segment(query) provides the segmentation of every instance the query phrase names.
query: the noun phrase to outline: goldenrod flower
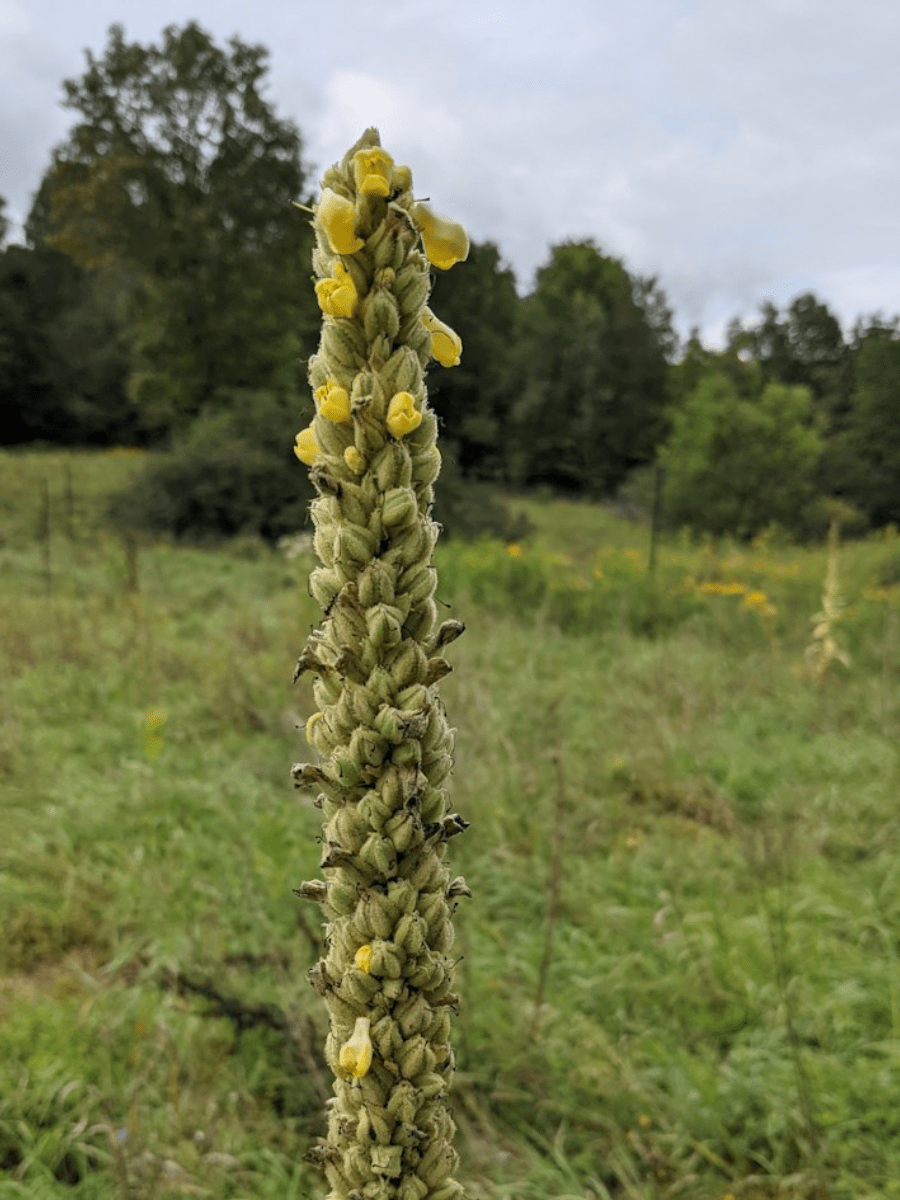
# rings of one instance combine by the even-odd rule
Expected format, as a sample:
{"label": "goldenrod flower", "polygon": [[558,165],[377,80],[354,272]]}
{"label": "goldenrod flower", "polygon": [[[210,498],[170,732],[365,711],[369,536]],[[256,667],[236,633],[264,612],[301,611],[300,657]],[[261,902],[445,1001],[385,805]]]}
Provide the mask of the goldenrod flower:
{"label": "goldenrod flower", "polygon": [[328,188],[324,188],[316,210],[316,216],[324,230],[334,251],[341,254],[353,254],[363,246],[363,240],[355,235],[355,206],[351,201]]}
{"label": "goldenrod flower", "polygon": [[338,262],[334,266],[335,277],[320,280],[314,285],[318,302],[322,311],[328,316],[349,318],[353,316],[358,302],[358,293],[352,278],[342,263]]}
{"label": "goldenrod flower", "polygon": [[299,460],[308,466],[312,465],[320,452],[313,427],[309,426],[296,435],[294,451]]}
{"label": "goldenrod flower", "polygon": [[444,270],[467,258],[469,250],[469,240],[463,225],[437,215],[427,204],[420,202],[414,205],[411,211],[414,221],[421,231],[424,250],[427,257],[432,264]]}
{"label": "goldenrod flower", "polygon": [[408,392],[397,392],[389,403],[386,421],[388,429],[392,436],[399,439],[416,429],[421,424],[422,414],[415,407],[414,397]]}
{"label": "goldenrod flower", "polygon": [[442,366],[451,367],[459,364],[462,350],[462,343],[460,337],[447,325],[434,316],[430,309],[425,307],[421,320],[426,329],[432,334],[432,355]]}
{"label": "goldenrod flower", "polygon": [[389,154],[380,147],[374,147],[358,151],[353,157],[353,170],[357,190],[361,195],[386,197],[390,194],[393,171],[393,160]]}
{"label": "goldenrod flower", "polygon": [[372,1062],[373,1049],[370,1037],[370,1018],[358,1018],[355,1023],[354,1032],[350,1040],[342,1046],[339,1056],[339,1069],[345,1078],[362,1078],[367,1074]]}
{"label": "goldenrod flower", "polygon": [[745,597],[744,602],[744,606],[758,612],[762,615],[771,617],[776,615],[776,608],[771,603],[766,593],[760,590],[756,590],[748,593]]}
{"label": "goldenrod flower", "polygon": [[357,968],[366,973],[370,973],[373,948],[371,944],[367,944],[357,949],[354,959]]}
{"label": "goldenrod flower", "polygon": [[350,420],[351,414],[351,406],[350,397],[347,391],[332,379],[328,379],[324,385],[315,390],[315,397],[319,412],[323,417],[336,423],[343,423]]}

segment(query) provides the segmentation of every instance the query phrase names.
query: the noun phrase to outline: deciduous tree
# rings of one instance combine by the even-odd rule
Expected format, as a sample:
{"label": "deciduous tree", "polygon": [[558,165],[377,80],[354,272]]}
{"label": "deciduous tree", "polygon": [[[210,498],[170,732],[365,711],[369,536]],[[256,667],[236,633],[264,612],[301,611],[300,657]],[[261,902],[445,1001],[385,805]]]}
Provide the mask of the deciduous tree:
{"label": "deciduous tree", "polygon": [[592,242],[562,244],[553,249],[550,262],[538,272],[536,289],[524,300],[517,349],[517,398],[510,423],[511,481],[525,485],[542,484],[600,495],[611,494],[631,469],[650,460],[663,429],[663,413],[667,398],[665,353],[668,346],[635,298],[635,284],[619,260],[603,255]]}
{"label": "deciduous tree", "polygon": [[300,197],[304,182],[300,135],[293,123],[278,116],[264,95],[267,51],[233,38],[223,50],[196,23],[167,27],[158,46],[128,43],[121,25],[112,26],[103,56],[89,54],[84,76],[65,82],[65,102],[78,118],[67,139],[55,151],[29,224],[32,238],[47,241],[87,268],[127,272],[132,290],[126,325],[132,356],[129,391],[160,430],[185,423],[236,388],[282,387],[300,382],[297,360],[317,324],[313,304],[297,300],[290,264],[308,260],[309,230],[290,202]]}

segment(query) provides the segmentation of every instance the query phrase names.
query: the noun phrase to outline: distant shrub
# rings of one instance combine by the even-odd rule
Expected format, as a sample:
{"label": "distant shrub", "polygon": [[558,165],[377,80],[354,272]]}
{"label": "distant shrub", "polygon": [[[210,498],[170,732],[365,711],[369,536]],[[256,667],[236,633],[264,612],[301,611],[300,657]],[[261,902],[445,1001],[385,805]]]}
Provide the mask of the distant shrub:
{"label": "distant shrub", "polygon": [[243,535],[257,535],[271,542],[304,526],[311,493],[309,483],[293,452],[293,434],[303,423],[297,398],[261,390],[238,395],[227,411],[201,416],[167,453],[152,457],[130,485],[112,498],[108,514],[117,527],[169,534],[179,539],[200,542]]}
{"label": "distant shrub", "polygon": [[487,483],[465,477],[453,459],[445,455],[440,476],[435,485],[434,519],[442,525],[444,538],[467,541],[482,537],[495,538],[502,542],[513,542],[523,539],[530,531],[530,523],[523,514],[511,515],[493,487]]}
{"label": "distant shrub", "polygon": [[670,527],[688,526],[695,531],[750,539],[774,522],[797,536],[807,535],[808,513],[815,500],[815,474],[823,447],[810,394],[805,388],[769,383],[756,399],[742,398],[733,382],[723,374],[710,373],[672,414],[672,429],[660,456],[665,472],[663,514]]}
{"label": "distant shrub", "polygon": [[[177,539],[200,543],[235,537],[261,537],[270,543],[308,528],[308,506],[313,494],[306,474],[293,454],[293,435],[304,423],[298,398],[261,390],[238,394],[227,411],[201,416],[167,453],[153,456],[125,489],[113,495],[108,513],[117,528],[169,535]],[[435,518],[443,526],[445,538],[466,540],[485,535],[508,541],[523,537],[529,530],[524,516],[512,518],[489,484],[463,478],[454,461],[445,459],[436,488]]]}

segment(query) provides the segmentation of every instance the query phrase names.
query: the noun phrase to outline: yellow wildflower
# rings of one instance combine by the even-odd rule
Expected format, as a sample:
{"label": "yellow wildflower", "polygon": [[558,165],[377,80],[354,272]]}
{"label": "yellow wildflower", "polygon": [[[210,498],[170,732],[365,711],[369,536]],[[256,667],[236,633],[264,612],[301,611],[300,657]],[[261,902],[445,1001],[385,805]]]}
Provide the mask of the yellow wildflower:
{"label": "yellow wildflower", "polygon": [[334,251],[341,254],[353,254],[363,246],[363,240],[355,235],[355,207],[351,201],[328,188],[324,188],[317,207],[316,215],[327,236]]}
{"label": "yellow wildflower", "polygon": [[313,427],[309,426],[296,435],[294,451],[299,460],[308,466],[312,465],[320,452]]}
{"label": "yellow wildflower", "polygon": [[507,547],[508,553],[511,558],[520,558],[522,551],[521,545],[517,543],[510,543]]}
{"label": "yellow wildflower", "polygon": [[328,379],[325,384],[318,388],[314,393],[319,413],[327,419],[336,423],[342,423],[350,420],[351,414],[351,404],[348,392],[334,380]]}
{"label": "yellow wildflower", "polygon": [[393,171],[393,158],[379,146],[357,151],[353,158],[353,169],[357,190],[361,195],[386,197],[390,194]]}
{"label": "yellow wildflower", "polygon": [[355,965],[362,971],[368,974],[371,970],[372,948],[372,944],[366,944],[358,949],[354,957]]}
{"label": "yellow wildflower", "polygon": [[760,590],[756,590],[748,593],[745,597],[744,602],[744,606],[758,612],[764,616],[771,617],[776,615],[776,607],[770,602],[766,593]]}
{"label": "yellow wildflower", "polygon": [[469,240],[463,225],[437,215],[427,204],[420,202],[414,205],[411,211],[414,222],[420,228],[425,254],[431,263],[441,269],[446,270],[458,262],[466,259],[469,252]]}
{"label": "yellow wildflower", "polygon": [[337,262],[334,268],[335,278],[322,279],[315,284],[315,291],[320,308],[327,316],[349,318],[353,316],[358,302],[358,293],[352,278],[342,263]]}
{"label": "yellow wildflower", "polygon": [[397,392],[389,403],[386,421],[388,429],[392,436],[399,439],[416,429],[422,422],[422,413],[416,409],[414,398],[410,392]]}
{"label": "yellow wildflower", "polygon": [[365,470],[366,464],[365,458],[355,446],[351,445],[346,448],[343,456],[346,463],[354,473],[360,474]]}
{"label": "yellow wildflower", "polygon": [[370,1037],[370,1018],[358,1018],[355,1023],[353,1036],[341,1048],[339,1056],[339,1071],[344,1078],[362,1078],[367,1074],[372,1062],[373,1049]]}
{"label": "yellow wildflower", "polygon": [[460,338],[451,328],[434,316],[430,309],[426,307],[421,318],[423,325],[432,333],[432,355],[442,366],[451,367],[459,364],[462,350],[462,343]]}

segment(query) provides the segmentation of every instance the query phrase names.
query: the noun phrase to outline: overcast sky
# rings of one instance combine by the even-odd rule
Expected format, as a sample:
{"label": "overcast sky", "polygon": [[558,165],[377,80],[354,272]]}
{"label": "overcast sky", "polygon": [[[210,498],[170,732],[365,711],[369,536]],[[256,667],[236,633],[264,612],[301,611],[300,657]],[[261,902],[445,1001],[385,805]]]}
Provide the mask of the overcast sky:
{"label": "overcast sky", "polygon": [[63,138],[73,118],[60,105],[62,79],[82,74],[85,47],[102,54],[109,24],[121,21],[130,40],[155,41],[165,25],[195,19],[221,42],[233,34],[271,49],[270,98],[304,133],[307,160],[319,173],[373,123],[395,159],[412,166],[417,194],[430,196],[437,210],[464,222],[474,240],[495,240],[526,291],[553,242],[588,236],[639,274],[657,274],[671,301],[681,333],[697,324],[713,345],[731,316],[751,317],[765,298],[780,304],[812,289],[849,326],[860,313],[900,311],[900,0],[525,0],[141,0],[0,0],[0,190],[15,221],[24,217],[53,145]]}

